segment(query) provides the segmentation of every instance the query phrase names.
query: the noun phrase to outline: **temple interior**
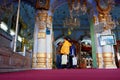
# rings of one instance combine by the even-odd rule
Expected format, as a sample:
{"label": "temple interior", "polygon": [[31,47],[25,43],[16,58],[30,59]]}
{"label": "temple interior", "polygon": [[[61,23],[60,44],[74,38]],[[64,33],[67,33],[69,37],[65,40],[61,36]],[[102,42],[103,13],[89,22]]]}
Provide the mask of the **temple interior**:
{"label": "temple interior", "polygon": [[[116,69],[120,68],[120,0],[0,0],[0,72],[4,72],[20,70],[37,69],[61,69],[65,68],[86,69],[92,68],[99,69]],[[62,46],[59,46],[59,43],[62,43]],[[73,49],[72,44],[75,49]]]}

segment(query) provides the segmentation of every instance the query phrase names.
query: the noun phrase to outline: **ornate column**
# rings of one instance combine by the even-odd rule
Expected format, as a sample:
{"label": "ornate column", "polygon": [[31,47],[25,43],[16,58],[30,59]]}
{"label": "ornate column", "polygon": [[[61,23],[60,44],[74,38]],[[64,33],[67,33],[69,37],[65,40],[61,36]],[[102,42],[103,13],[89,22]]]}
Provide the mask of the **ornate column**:
{"label": "ornate column", "polygon": [[[108,1],[107,5],[103,7],[101,5],[100,0],[96,0],[97,5],[97,9],[99,13],[98,16],[98,27],[97,25],[99,32],[98,30],[100,36],[101,35],[111,35],[111,30],[114,26],[115,28],[114,23],[111,18],[111,15],[109,14],[111,9],[111,2]],[[97,57],[98,62],[97,60],[98,66],[99,68],[103,68],[101,67],[106,68],[117,68],[115,64],[115,60],[113,55],[114,51],[112,47],[114,46],[112,45],[101,45],[98,43],[100,46],[101,47],[97,46],[98,51],[97,54],[98,52]],[[99,37],[99,35],[97,38],[97,42]],[[103,52],[102,53],[102,54],[99,53]]]}
{"label": "ornate column", "polygon": [[40,20],[39,25],[38,39],[38,46],[37,59],[37,67],[40,68],[46,68],[47,67],[46,64],[46,30],[47,22],[46,24],[48,14],[47,11],[41,11],[43,12],[39,12],[38,15]]}
{"label": "ornate column", "polygon": [[37,8],[36,16],[36,20],[34,34],[34,45],[33,58],[33,62],[32,67],[35,69],[47,69],[48,67],[48,63],[47,65],[48,60],[47,49],[47,39],[46,35],[47,37],[46,32],[47,26],[48,12],[49,8],[50,0],[36,0],[36,10]]}
{"label": "ornate column", "polygon": [[36,30],[34,36],[34,47],[33,62],[33,68],[42,69],[46,69],[47,67],[46,62],[47,62],[46,58],[47,60],[46,47],[46,34],[47,20],[48,15],[47,11],[38,11],[36,15],[36,23],[35,27],[36,25]]}

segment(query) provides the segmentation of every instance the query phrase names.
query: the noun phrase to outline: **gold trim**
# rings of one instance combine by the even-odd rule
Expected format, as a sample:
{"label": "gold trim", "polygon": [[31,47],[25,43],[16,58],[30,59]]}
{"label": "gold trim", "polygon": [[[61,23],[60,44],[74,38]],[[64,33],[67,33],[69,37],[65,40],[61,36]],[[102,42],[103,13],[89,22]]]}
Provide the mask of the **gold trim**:
{"label": "gold trim", "polygon": [[102,61],[107,62],[105,61],[109,62],[112,62],[113,61],[112,58],[108,57],[110,58],[104,58],[104,60]]}
{"label": "gold trim", "polygon": [[45,26],[39,26],[40,31],[41,30],[44,30],[45,28]]}
{"label": "gold trim", "polygon": [[104,62],[105,66],[109,65],[113,65],[113,62]]}
{"label": "gold trim", "polygon": [[94,25],[97,21],[97,17],[95,16],[93,16],[93,19]]}
{"label": "gold trim", "polygon": [[46,54],[48,58],[52,58],[52,54],[50,53],[48,53]]}
{"label": "gold trim", "polygon": [[40,53],[40,51],[37,55],[37,57],[46,57],[46,53]]}
{"label": "gold trim", "polygon": [[102,65],[103,58],[102,57],[102,53],[97,53],[97,57],[95,58],[97,58],[97,62],[98,68],[103,68],[103,63]]}
{"label": "gold trim", "polygon": [[113,56],[112,52],[104,52],[103,55],[104,59],[106,57],[108,57],[112,58]]}
{"label": "gold trim", "polygon": [[47,17],[40,17],[39,20],[42,21],[46,22],[47,21]]}
{"label": "gold trim", "polygon": [[101,65],[98,65],[98,68],[103,68],[103,67],[102,63]]}
{"label": "gold trim", "polygon": [[107,8],[103,9],[105,8],[101,8],[100,4],[100,0],[96,0],[97,6],[98,13],[99,12],[103,14],[108,14],[111,10],[111,6],[112,5],[108,4]]}
{"label": "gold trim", "polygon": [[37,63],[42,63],[46,62],[46,58],[37,58]]}
{"label": "gold trim", "polygon": [[102,57],[102,53],[97,53],[97,57]]}
{"label": "gold trim", "polygon": [[39,18],[40,17],[46,17],[47,18],[48,17],[48,13],[46,12],[41,12],[37,14]]}
{"label": "gold trim", "polygon": [[46,63],[37,63],[37,65],[46,65]]}
{"label": "gold trim", "polygon": [[36,68],[46,68],[46,65],[36,65]]}
{"label": "gold trim", "polygon": [[102,58],[98,57],[97,60],[99,62],[103,61],[102,60]]}
{"label": "gold trim", "polygon": [[37,15],[37,16],[40,21],[45,21],[43,22],[47,21],[48,13],[46,12],[39,12]]}
{"label": "gold trim", "polygon": [[50,23],[52,23],[52,16],[48,16],[47,22]]}
{"label": "gold trim", "polygon": [[38,35],[38,39],[43,38],[47,37],[46,36],[46,33],[44,32],[39,32]]}
{"label": "gold trim", "polygon": [[41,9],[45,10],[49,10],[50,6],[50,0],[46,0],[46,1],[45,5],[41,5],[39,4],[39,0],[37,0],[36,3],[36,9],[43,10]]}

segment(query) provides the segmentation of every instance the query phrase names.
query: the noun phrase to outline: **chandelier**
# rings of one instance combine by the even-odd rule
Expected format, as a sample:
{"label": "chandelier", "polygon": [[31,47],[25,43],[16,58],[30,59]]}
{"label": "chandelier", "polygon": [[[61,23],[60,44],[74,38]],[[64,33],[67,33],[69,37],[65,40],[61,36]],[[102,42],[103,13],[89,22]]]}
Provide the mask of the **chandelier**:
{"label": "chandelier", "polygon": [[[87,11],[86,4],[86,0],[85,0],[81,3],[80,4],[80,0],[68,0],[68,4],[70,13],[70,16],[65,18],[64,22],[63,23],[65,28],[69,28],[71,30],[78,28],[79,28],[80,24],[80,19],[79,18],[82,12],[84,15]],[[81,5],[82,4],[84,5]]]}
{"label": "chandelier", "polygon": [[71,29],[72,30],[75,28],[79,28],[80,24],[80,19],[78,18],[69,17],[65,19],[64,23],[64,27],[67,28]]}
{"label": "chandelier", "polygon": [[[69,0],[68,1],[68,3],[70,11],[70,15],[73,16],[74,13],[74,15],[77,14],[75,15],[80,16],[81,11],[83,15],[84,14],[87,12],[87,6],[86,8],[87,3],[86,5],[87,1],[85,0],[82,1],[84,2],[80,2],[80,0],[71,0],[73,1]],[[82,5],[81,6],[81,4],[82,4]]]}

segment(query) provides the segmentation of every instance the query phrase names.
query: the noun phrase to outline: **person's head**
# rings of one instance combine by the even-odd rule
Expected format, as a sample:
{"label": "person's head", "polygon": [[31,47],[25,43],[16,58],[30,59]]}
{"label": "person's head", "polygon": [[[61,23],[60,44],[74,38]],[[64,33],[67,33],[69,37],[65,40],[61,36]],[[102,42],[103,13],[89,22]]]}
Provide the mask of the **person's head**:
{"label": "person's head", "polygon": [[60,42],[57,44],[58,46],[62,45],[62,42]]}
{"label": "person's head", "polygon": [[70,41],[70,38],[68,37],[64,37],[65,40]]}
{"label": "person's head", "polygon": [[65,40],[67,40],[67,37],[64,37]]}

